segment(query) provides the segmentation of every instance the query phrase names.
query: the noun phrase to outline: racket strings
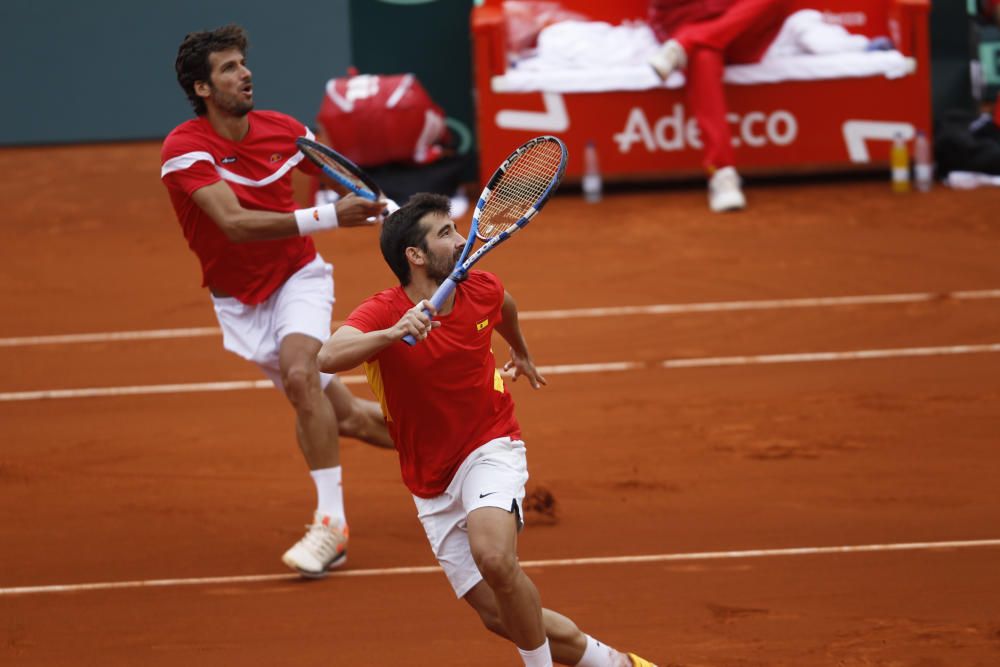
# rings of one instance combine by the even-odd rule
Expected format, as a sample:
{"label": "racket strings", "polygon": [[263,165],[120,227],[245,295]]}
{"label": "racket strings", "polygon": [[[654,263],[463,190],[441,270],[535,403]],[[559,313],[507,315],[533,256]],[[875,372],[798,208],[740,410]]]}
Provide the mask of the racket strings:
{"label": "racket strings", "polygon": [[549,189],[561,169],[562,159],[562,149],[555,141],[544,141],[533,145],[510,164],[493,189],[480,216],[477,233],[480,238],[487,239],[492,238],[509,229],[519,221],[541,198]]}

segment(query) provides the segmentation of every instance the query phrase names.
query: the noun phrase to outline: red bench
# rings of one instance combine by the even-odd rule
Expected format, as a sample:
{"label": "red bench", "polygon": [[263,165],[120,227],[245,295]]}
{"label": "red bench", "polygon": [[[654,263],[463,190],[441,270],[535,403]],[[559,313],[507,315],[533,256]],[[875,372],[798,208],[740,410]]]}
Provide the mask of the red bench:
{"label": "red bench", "polygon": [[[899,132],[909,140],[918,131],[931,132],[931,100],[929,70],[928,0],[794,0],[795,9],[813,8],[828,13],[848,30],[871,37],[888,34],[902,55],[915,59],[915,71],[895,79],[876,76],[726,86],[738,168],[745,173],[773,173],[873,168],[887,163],[892,137]],[[602,173],[613,180],[701,174],[701,152],[692,142],[688,125],[694,122],[685,107],[684,90],[662,88],[634,91],[578,92],[495,92],[492,79],[507,72],[508,57],[502,0],[485,0],[472,14],[478,137],[481,173],[485,179],[516,145],[533,136],[552,133],[565,141],[571,154],[567,175],[579,178],[583,168],[583,149],[587,141],[595,141],[600,157]],[[647,0],[563,0],[564,7],[616,25],[625,19],[645,19]]]}

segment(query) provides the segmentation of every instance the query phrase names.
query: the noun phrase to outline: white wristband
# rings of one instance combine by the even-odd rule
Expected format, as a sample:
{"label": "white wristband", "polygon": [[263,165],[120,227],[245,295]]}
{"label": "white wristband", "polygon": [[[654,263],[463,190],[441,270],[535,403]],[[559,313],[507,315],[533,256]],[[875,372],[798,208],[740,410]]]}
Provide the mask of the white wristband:
{"label": "white wristband", "polygon": [[325,204],[320,206],[303,209],[294,210],[295,219],[301,236],[305,236],[322,230],[335,229],[338,225],[338,218],[336,209],[334,204]]}

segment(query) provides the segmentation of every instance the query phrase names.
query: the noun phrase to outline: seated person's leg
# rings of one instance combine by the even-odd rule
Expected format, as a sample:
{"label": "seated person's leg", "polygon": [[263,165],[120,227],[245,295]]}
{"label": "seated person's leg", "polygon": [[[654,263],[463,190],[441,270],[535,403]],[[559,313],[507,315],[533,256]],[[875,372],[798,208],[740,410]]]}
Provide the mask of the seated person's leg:
{"label": "seated person's leg", "polygon": [[686,23],[675,28],[663,46],[650,60],[651,66],[664,80],[672,71],[686,67],[692,50],[709,49],[724,53],[726,63],[749,63],[758,62],[779,31],[788,9],[789,0],[737,0],[722,14]]}
{"label": "seated person's leg", "polygon": [[672,37],[687,51],[697,48],[707,48],[728,53],[729,49],[738,41],[741,45],[739,56],[754,58],[735,60],[727,58],[726,62],[754,62],[762,56],[764,51],[777,34],[784,19],[787,15],[788,0],[737,0],[723,14],[708,20],[685,25],[677,29]]}
{"label": "seated person's leg", "polygon": [[727,119],[727,109],[722,79],[724,66],[721,53],[710,49],[696,49],[692,53],[687,76],[687,99],[689,108],[699,124],[704,151],[704,166],[710,175],[709,188],[709,204],[712,211],[719,212],[744,209],[746,201],[741,189],[741,181],[734,167],[735,159],[732,143],[732,136]]}

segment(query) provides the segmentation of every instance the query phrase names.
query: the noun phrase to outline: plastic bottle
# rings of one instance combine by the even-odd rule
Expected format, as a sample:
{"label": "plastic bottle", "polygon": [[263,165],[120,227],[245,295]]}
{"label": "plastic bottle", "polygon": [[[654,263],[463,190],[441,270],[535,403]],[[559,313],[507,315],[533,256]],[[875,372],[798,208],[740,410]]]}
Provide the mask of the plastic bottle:
{"label": "plastic bottle", "polygon": [[914,180],[917,190],[921,192],[927,192],[931,190],[933,182],[933,161],[931,148],[929,140],[926,134],[922,131],[917,133],[914,146]]}
{"label": "plastic bottle", "polygon": [[902,134],[898,132],[894,137],[893,143],[890,154],[891,178],[893,192],[900,193],[910,192],[909,158],[907,146]]}
{"label": "plastic bottle", "polygon": [[587,142],[584,152],[584,170],[582,180],[582,188],[585,200],[589,203],[599,202],[602,197],[602,180],[596,146],[592,140]]}

